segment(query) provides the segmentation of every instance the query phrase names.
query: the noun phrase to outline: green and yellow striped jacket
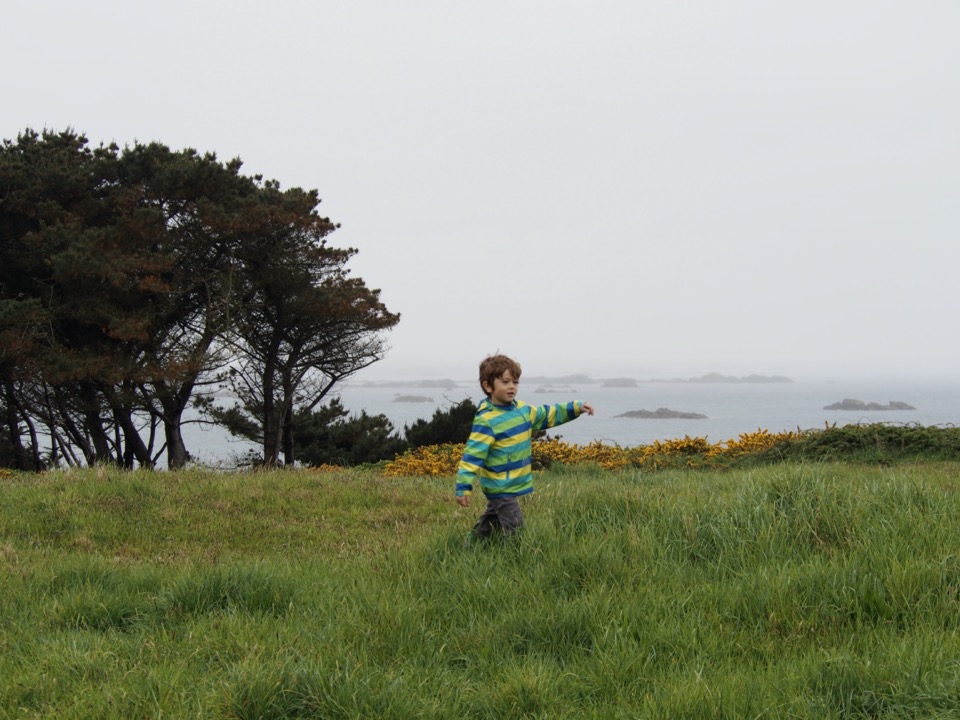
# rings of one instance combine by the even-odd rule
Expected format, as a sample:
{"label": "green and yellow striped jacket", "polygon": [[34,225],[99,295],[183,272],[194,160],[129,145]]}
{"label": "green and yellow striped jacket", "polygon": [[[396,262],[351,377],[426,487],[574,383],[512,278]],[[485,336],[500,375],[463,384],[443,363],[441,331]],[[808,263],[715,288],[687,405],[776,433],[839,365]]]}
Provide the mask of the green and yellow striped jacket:
{"label": "green and yellow striped jacket", "polygon": [[532,492],[531,441],[534,432],[563,424],[578,417],[582,411],[582,401],[532,407],[521,401],[515,401],[509,406],[497,406],[488,398],[479,405],[463,457],[459,464],[456,487],[457,496],[470,495],[478,478],[482,490],[487,497],[503,497],[523,495]]}

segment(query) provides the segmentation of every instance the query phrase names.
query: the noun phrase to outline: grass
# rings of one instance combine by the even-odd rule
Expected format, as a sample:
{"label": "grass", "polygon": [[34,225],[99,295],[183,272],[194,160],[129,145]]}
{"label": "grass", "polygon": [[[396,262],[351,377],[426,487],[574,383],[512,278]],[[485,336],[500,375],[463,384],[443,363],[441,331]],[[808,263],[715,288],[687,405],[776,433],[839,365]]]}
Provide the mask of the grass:
{"label": "grass", "polygon": [[528,524],[522,537],[506,544],[464,547],[464,538],[480,509],[455,506],[450,478],[384,478],[372,472],[225,474],[200,471],[160,474],[97,469],[4,477],[0,486],[0,718],[850,718],[959,717],[960,709],[960,462],[919,462],[894,464],[786,463],[748,469],[641,472],[558,466],[537,476],[537,493],[524,503]]}

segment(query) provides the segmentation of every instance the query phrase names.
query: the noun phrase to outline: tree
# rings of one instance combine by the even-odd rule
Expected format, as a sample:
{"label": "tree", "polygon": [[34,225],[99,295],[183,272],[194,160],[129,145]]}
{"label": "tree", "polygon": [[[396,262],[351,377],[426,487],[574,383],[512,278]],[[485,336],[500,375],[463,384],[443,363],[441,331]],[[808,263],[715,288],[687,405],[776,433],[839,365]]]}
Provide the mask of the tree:
{"label": "tree", "polygon": [[115,462],[124,466],[153,466],[153,440],[158,423],[164,427],[169,466],[180,467],[187,457],[180,432],[180,418],[200,373],[209,366],[208,350],[225,303],[221,277],[226,266],[223,237],[236,222],[236,196],[257,191],[252,182],[238,177],[239,161],[223,166],[212,155],[201,157],[191,150],[175,153],[158,144],[127,148],[121,156],[116,145],[89,150],[83,137],[70,133],[26,133],[4,147],[3,175],[7,191],[0,215],[15,275],[4,282],[7,303],[40,303],[44,331],[31,356],[20,354],[17,374],[22,382],[27,367],[34,386],[23,385],[14,393],[9,371],[5,388],[22,402],[8,405],[43,418],[54,446],[70,457],[67,446],[79,448],[87,462]]}
{"label": "tree", "polygon": [[419,419],[404,428],[404,436],[407,443],[411,448],[424,446],[466,442],[470,434],[476,413],[477,406],[471,399],[466,398],[445,409],[436,409],[430,421]]}
{"label": "tree", "polygon": [[[319,202],[316,193],[295,189],[281,192],[277,183],[269,182],[259,196],[260,219],[247,242],[238,249],[239,268],[238,283],[239,308],[227,340],[238,358],[225,379],[239,400],[230,413],[214,410],[213,415],[223,421],[245,419],[256,427],[265,465],[279,464],[281,450],[286,465],[295,461],[294,427],[297,416],[316,407],[338,383],[382,358],[387,348],[380,333],[395,326],[400,316],[389,312],[379,298],[379,290],[368,289],[362,280],[350,277],[345,265],[357,250],[328,247],[324,238],[337,227],[315,211]],[[227,427],[241,432],[239,423],[233,422]]]}
{"label": "tree", "polygon": [[231,318],[237,247],[249,236],[246,215],[259,191],[258,179],[239,175],[241,164],[237,158],[223,165],[213,154],[201,155],[190,149],[174,152],[158,142],[126,149],[120,160],[120,180],[127,185],[139,188],[140,211],[152,213],[161,229],[151,251],[172,258],[166,272],[153,280],[164,293],[155,301],[149,341],[144,344],[142,360],[146,369],[143,394],[156,418],[163,424],[168,468],[180,468],[190,459],[182,434],[182,417],[198,387],[209,382],[206,378],[230,361],[217,341]]}
{"label": "tree", "polygon": [[[296,189],[281,192],[278,183],[241,175],[239,159],[225,163],[188,149],[177,153],[160,144],[88,148],[86,138],[71,132],[26,132],[0,149],[0,387],[7,448],[16,466],[41,468],[47,462],[87,463],[112,462],[126,467],[151,466],[165,449],[169,468],[181,467],[190,458],[180,430],[190,399],[204,403],[204,390],[227,376],[236,382],[242,417],[260,437],[267,462],[294,461],[292,430],[298,411],[314,408],[337,382],[382,357],[386,347],[378,334],[399,321],[359,279],[350,278],[344,266],[355,251],[329,248],[323,238],[336,227],[316,213],[317,194]],[[39,448],[43,437],[50,443],[45,459]],[[160,452],[154,445],[159,431],[164,438]]]}

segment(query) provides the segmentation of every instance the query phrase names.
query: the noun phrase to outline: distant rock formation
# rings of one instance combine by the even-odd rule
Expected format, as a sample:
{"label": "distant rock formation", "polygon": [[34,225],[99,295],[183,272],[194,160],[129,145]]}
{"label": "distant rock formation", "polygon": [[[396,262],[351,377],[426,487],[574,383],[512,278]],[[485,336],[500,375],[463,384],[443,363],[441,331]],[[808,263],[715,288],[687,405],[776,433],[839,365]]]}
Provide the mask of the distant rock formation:
{"label": "distant rock formation", "polygon": [[707,415],[678,411],[667,408],[659,408],[654,411],[644,410],[644,409],[626,412],[614,417],[653,419],[707,419]]}
{"label": "distant rock formation", "polygon": [[794,382],[789,378],[784,376],[776,375],[771,376],[752,374],[747,376],[739,377],[723,375],[718,373],[712,372],[698,377],[685,380],[678,380],[679,382],[702,383],[789,383]]}
{"label": "distant rock formation", "polygon": [[610,388],[633,388],[638,386],[636,380],[631,378],[610,378],[612,379],[607,379],[602,382],[601,387]]}
{"label": "distant rock formation", "polygon": [[906,403],[897,401],[890,401],[886,406],[875,402],[865,402],[855,399],[846,398],[839,402],[824,406],[824,410],[872,411],[909,410],[915,410],[916,408]]}
{"label": "distant rock formation", "polygon": [[575,393],[576,391],[572,386],[568,385],[557,386],[548,385],[539,387],[533,392],[538,393],[549,393],[553,394],[560,393]]}
{"label": "distant rock formation", "polygon": [[403,395],[398,394],[394,398],[393,402],[420,403],[432,403],[435,401],[432,397],[416,395]]}

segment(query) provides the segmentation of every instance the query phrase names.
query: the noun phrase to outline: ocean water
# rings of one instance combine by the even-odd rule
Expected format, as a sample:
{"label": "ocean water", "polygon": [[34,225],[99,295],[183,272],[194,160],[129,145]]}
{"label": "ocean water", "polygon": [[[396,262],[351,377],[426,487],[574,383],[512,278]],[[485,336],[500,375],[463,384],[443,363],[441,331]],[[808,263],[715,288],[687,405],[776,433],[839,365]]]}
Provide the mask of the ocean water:
{"label": "ocean water", "polygon": [[[596,441],[630,446],[686,436],[707,438],[714,443],[761,429],[772,431],[821,428],[826,424],[881,422],[930,425],[960,425],[960,379],[955,383],[896,382],[857,382],[726,383],[642,382],[635,387],[610,388],[595,382],[567,387],[521,384],[519,398],[530,404],[544,404],[578,399],[592,403],[596,412],[592,417],[585,416],[548,432],[578,445]],[[348,386],[341,393],[342,404],[353,413],[363,408],[370,414],[384,414],[399,429],[419,418],[429,419],[435,410],[468,397],[476,401],[483,399],[474,380],[449,389]],[[847,398],[883,404],[893,401],[905,402],[917,410],[857,412],[823,410],[826,406]],[[654,410],[661,408],[706,415],[707,419],[656,419],[624,418],[616,416],[632,410]],[[394,402],[398,394],[431,397],[432,403]]]}
{"label": "ocean water", "polygon": [[[687,436],[707,438],[711,442],[725,441],[762,428],[773,432],[822,428],[826,425],[876,422],[944,426],[960,425],[960,378],[955,382],[934,381],[798,381],[787,383],[729,383],[639,382],[636,387],[620,388],[603,387],[600,383],[586,383],[572,386],[521,384],[519,398],[532,405],[578,400],[590,402],[597,412],[593,417],[585,416],[547,432],[575,445],[596,441],[628,447]],[[355,381],[342,387],[339,396],[349,413],[384,414],[399,432],[418,419],[429,420],[437,409],[445,409],[467,397],[477,402],[483,398],[475,381],[457,382],[453,388],[424,388]],[[226,462],[253,446],[228,437],[221,429],[186,426],[184,435],[190,451],[203,462]],[[917,409],[861,412],[827,410],[823,407],[847,398],[883,404],[895,401],[909,404]],[[707,419],[648,419],[616,417],[624,412],[660,408],[705,415]],[[428,402],[397,402],[399,395],[428,397]]]}

